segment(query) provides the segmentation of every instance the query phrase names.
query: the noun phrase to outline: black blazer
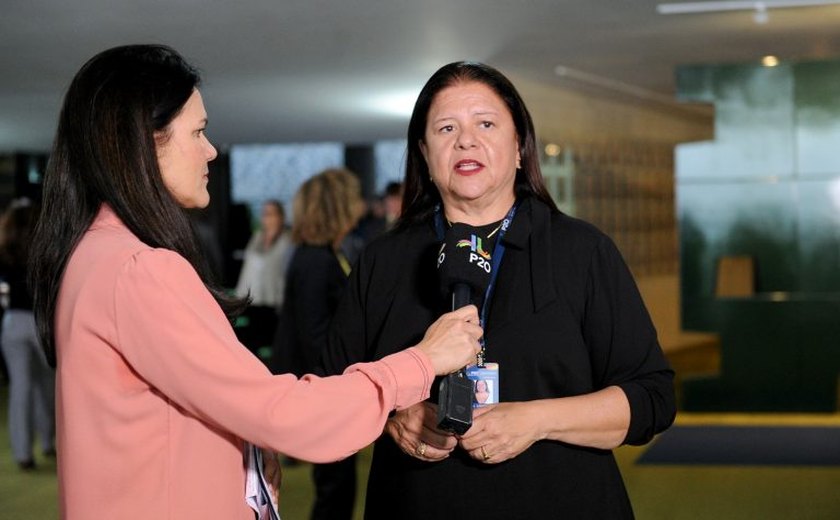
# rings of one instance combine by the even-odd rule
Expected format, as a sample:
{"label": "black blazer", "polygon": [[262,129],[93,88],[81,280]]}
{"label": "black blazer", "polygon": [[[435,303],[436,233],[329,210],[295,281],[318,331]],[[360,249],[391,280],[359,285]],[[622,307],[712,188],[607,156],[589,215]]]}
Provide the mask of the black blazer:
{"label": "black blazer", "polygon": [[[500,401],[523,401],[586,394],[616,384],[627,394],[631,410],[631,422],[625,443],[643,444],[672,423],[676,412],[672,372],[658,344],[654,328],[631,275],[613,242],[594,226],[551,210],[536,199],[525,199],[503,239],[506,247],[485,326],[487,361],[500,363]],[[553,441],[539,441],[513,460],[489,466],[475,462],[459,449],[443,462],[425,463],[404,455],[386,434],[376,444],[366,503],[366,518],[479,518],[483,520],[522,518],[631,518],[632,510],[611,451],[573,446]],[[378,359],[419,342],[428,326],[446,310],[447,300],[438,287],[435,266],[438,244],[432,221],[376,240],[365,250],[351,276],[350,285],[337,310],[321,368],[326,374],[338,373],[354,362]]]}
{"label": "black blazer", "polygon": [[332,248],[328,246],[300,245],[295,249],[287,271],[283,307],[279,321],[275,344],[275,361],[273,369],[275,373],[293,373],[299,377],[315,371],[317,362],[327,344],[328,330],[340,298],[347,284],[347,278]]}

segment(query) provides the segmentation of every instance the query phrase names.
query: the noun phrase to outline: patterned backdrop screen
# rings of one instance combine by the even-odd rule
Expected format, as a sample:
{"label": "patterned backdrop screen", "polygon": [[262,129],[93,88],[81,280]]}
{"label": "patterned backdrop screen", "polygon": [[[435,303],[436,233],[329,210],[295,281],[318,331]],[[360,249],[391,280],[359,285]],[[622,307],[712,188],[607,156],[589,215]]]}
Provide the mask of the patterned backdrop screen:
{"label": "patterned backdrop screen", "polygon": [[376,174],[375,184],[376,194],[382,194],[387,184],[393,181],[401,182],[404,176],[406,157],[406,140],[402,139],[400,140],[390,140],[380,141],[374,144],[375,176]]}
{"label": "patterned backdrop screen", "polygon": [[[302,144],[239,145],[231,147],[230,153],[231,175],[231,195],[233,204],[247,204],[253,217],[259,216],[261,204],[268,199],[277,199],[285,205],[287,210],[287,219],[291,224],[291,202],[299,186],[308,178],[327,168],[343,167],[345,160],[344,144],[340,143],[312,143]],[[389,182],[403,180],[405,166],[406,140],[399,139],[379,141],[373,144],[375,187],[376,193],[381,195]]]}
{"label": "patterned backdrop screen", "polygon": [[287,219],[291,224],[291,201],[299,186],[308,178],[327,168],[340,167],[344,166],[344,145],[340,143],[314,143],[304,144],[240,145],[231,147],[230,155],[231,167],[231,195],[233,203],[244,203],[250,207],[252,216],[259,216],[262,203],[269,199],[277,199],[286,206]]}

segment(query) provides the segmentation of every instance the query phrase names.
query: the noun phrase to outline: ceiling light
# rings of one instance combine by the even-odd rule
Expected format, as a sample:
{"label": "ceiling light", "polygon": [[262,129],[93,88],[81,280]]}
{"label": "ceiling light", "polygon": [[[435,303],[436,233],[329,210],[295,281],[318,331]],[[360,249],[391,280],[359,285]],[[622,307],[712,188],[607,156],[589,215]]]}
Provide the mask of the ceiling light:
{"label": "ceiling light", "polygon": [[756,24],[764,24],[768,22],[769,18],[766,6],[761,2],[757,2],[755,6],[755,11],[753,15],[753,19]]}
{"label": "ceiling light", "polygon": [[840,0],[771,0],[757,1],[734,0],[730,1],[714,1],[667,3],[657,4],[657,12],[661,14],[683,14],[710,13],[732,11],[753,11],[753,19],[756,24],[766,24],[769,19],[769,9],[826,6],[840,4]]}
{"label": "ceiling light", "polygon": [[712,1],[669,3],[657,4],[657,12],[661,14],[687,14],[732,11],[755,11],[755,22],[764,23],[767,19],[767,11],[771,9],[824,6],[840,4],[840,0],[772,0],[756,1]]}
{"label": "ceiling light", "polygon": [[417,89],[411,89],[407,91],[399,91],[373,97],[369,99],[367,104],[369,108],[378,113],[403,118],[408,118],[412,113],[418,93]]}
{"label": "ceiling light", "polygon": [[561,147],[554,143],[550,143],[545,146],[544,150],[546,155],[551,157],[555,157],[559,155],[561,151]]}
{"label": "ceiling light", "polygon": [[778,65],[779,64],[779,60],[776,56],[768,55],[762,58],[761,62],[763,66],[768,67],[774,67]]}

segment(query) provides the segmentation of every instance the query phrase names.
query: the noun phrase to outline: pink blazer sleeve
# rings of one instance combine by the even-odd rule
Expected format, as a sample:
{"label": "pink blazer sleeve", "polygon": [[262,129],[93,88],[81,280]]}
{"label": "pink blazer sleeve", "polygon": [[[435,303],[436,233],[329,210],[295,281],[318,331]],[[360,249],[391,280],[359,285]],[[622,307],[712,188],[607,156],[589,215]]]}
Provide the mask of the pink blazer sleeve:
{"label": "pink blazer sleeve", "polygon": [[230,324],[189,263],[173,252],[158,249],[139,252],[128,260],[118,278],[114,289],[115,347],[139,375],[187,413],[250,442],[298,458],[315,462],[325,462],[343,458],[362,448],[379,436],[391,410],[409,406],[426,398],[434,375],[430,362],[423,352],[413,348],[375,362],[350,366],[342,376],[324,378],[308,375],[299,380],[292,375],[271,375],[258,359],[239,343]]}

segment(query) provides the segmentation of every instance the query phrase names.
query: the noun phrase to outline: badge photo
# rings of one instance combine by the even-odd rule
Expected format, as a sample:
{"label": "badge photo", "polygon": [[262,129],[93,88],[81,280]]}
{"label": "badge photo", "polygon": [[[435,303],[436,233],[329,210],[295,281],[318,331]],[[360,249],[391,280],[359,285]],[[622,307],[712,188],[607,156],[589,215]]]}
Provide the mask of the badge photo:
{"label": "badge photo", "polygon": [[494,404],[499,402],[499,367],[498,363],[487,363],[483,366],[474,365],[467,368],[467,378],[473,383],[473,408],[478,408],[490,404]]}

